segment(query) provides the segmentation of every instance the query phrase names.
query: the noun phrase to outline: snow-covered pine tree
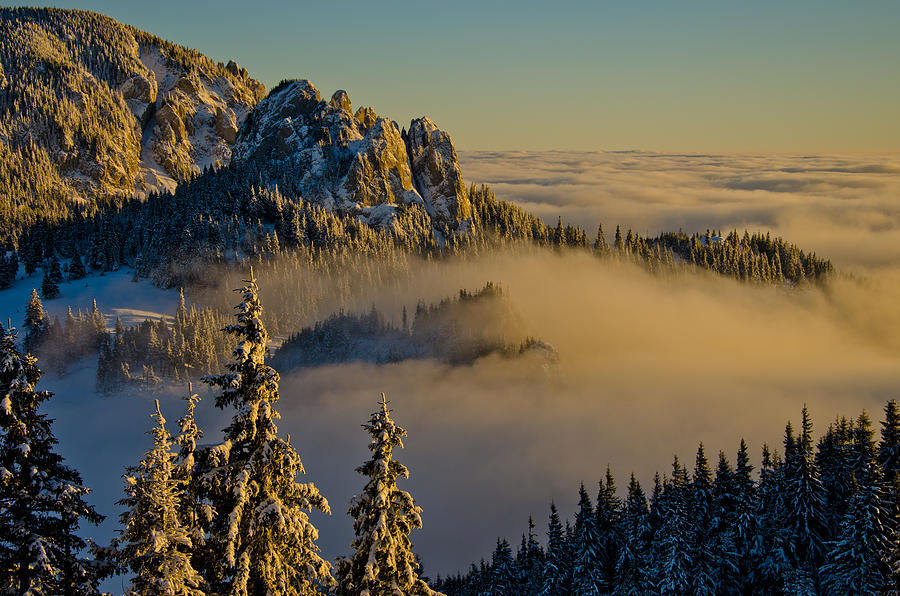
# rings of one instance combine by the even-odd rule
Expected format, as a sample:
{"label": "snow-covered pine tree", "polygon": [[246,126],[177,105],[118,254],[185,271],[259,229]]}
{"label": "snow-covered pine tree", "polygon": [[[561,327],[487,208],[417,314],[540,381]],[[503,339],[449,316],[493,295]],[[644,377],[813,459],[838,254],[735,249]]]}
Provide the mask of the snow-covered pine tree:
{"label": "snow-covered pine tree", "polygon": [[318,532],[306,513],[313,509],[330,514],[327,501],[312,483],[297,483],[296,476],[305,472],[300,457],[291,443],[278,437],[276,421],[281,417],[274,407],[279,397],[277,372],[264,362],[268,349],[268,334],[260,318],[262,309],[258,296],[258,287],[251,270],[250,278],[241,289],[243,300],[237,307],[236,322],[224,329],[240,339],[233,352],[235,360],[226,366],[228,373],[202,379],[208,384],[223,389],[215,404],[221,408],[231,406],[236,409],[232,422],[225,430],[225,442],[209,450],[203,482],[208,488],[211,502],[216,514],[211,523],[207,545],[218,562],[216,567],[202,570],[211,591],[239,596],[314,595],[320,586],[333,583],[330,564],[321,558],[316,543]]}
{"label": "snow-covered pine tree", "polygon": [[45,273],[41,286],[41,295],[46,300],[50,300],[58,297],[60,293],[58,282],[54,281],[53,276],[49,273]]}
{"label": "snow-covered pine tree", "polygon": [[621,499],[617,496],[615,481],[609,465],[606,466],[605,481],[601,480],[595,509],[596,519],[596,527],[599,541],[601,574],[601,581],[598,587],[602,593],[610,593],[616,581],[615,574],[620,549],[622,545],[622,537],[619,530],[620,521],[623,514],[623,505]]}
{"label": "snow-covered pine tree", "polygon": [[203,434],[197,425],[194,416],[194,410],[201,397],[193,392],[191,382],[188,386],[187,408],[185,414],[178,422],[180,432],[175,442],[179,447],[173,476],[182,486],[179,509],[182,522],[194,546],[195,558],[199,559],[205,539],[203,528],[208,526],[213,518],[213,511],[210,505],[201,498],[201,488],[197,473],[200,468],[196,462],[197,441]]}
{"label": "snow-covered pine tree", "polygon": [[37,291],[33,289],[28,303],[25,310],[24,326],[26,330],[26,335],[24,341],[24,349],[26,353],[34,353],[41,342],[48,332],[49,326],[49,318],[43,309],[43,306],[38,296]]}
{"label": "snow-covered pine tree", "polygon": [[569,569],[566,543],[560,519],[555,503],[551,503],[551,508],[548,525],[548,544],[542,572],[542,582],[540,596],[561,596],[568,593],[568,583]]}
{"label": "snow-covered pine tree", "polygon": [[[492,556],[488,590],[486,592],[492,596],[516,596],[515,581],[512,556],[510,545],[506,540],[502,540],[498,538],[496,546]],[[385,596],[395,592],[384,592]]]}
{"label": "snow-covered pine tree", "polygon": [[51,420],[38,412],[39,405],[52,396],[51,392],[33,389],[41,375],[33,356],[20,354],[16,346],[16,330],[0,328],[0,461],[0,591],[12,594],[96,594],[99,580],[105,569],[93,561],[83,558],[81,554],[88,544],[76,534],[82,519],[97,525],[104,518],[84,501],[89,489],[84,487],[78,473],[64,464],[63,458],[53,450],[57,442],[51,431]]}
{"label": "snow-covered pine tree", "polygon": [[202,579],[191,563],[193,547],[190,530],[183,525],[180,507],[184,486],[176,477],[171,437],[165,427],[165,422],[156,399],[155,410],[151,417],[157,422],[149,433],[153,438],[153,446],[136,466],[128,468],[124,476],[126,497],[117,503],[128,508],[119,518],[123,528],[119,537],[114,540],[118,560],[134,574],[127,595],[203,596]]}
{"label": "snow-covered pine tree", "polygon": [[541,573],[544,556],[544,552],[537,540],[534,521],[529,516],[528,525],[528,533],[522,537],[522,543],[515,560],[517,582],[519,593],[536,594],[540,591],[541,581]]}
{"label": "snow-covered pine tree", "polygon": [[807,408],[803,406],[800,433],[792,445],[786,440],[782,490],[785,516],[783,526],[789,537],[789,554],[793,569],[787,580],[786,589],[801,594],[814,592],[818,583],[818,568],[823,561],[824,548],[823,535],[825,531],[824,512],[824,496],[821,483],[813,459],[812,436],[812,425]]}
{"label": "snow-covered pine tree", "polygon": [[713,493],[712,475],[702,442],[697,449],[690,501],[691,550],[691,593],[698,596],[711,595],[719,593],[717,572],[720,566],[720,561],[713,547],[712,536],[714,520],[717,515]]}
{"label": "snow-covered pine tree", "polygon": [[380,407],[363,427],[372,438],[369,448],[373,456],[356,470],[368,479],[362,493],[353,498],[348,513],[354,520],[355,538],[350,545],[354,552],[350,558],[339,560],[338,573],[339,592],[348,596],[383,596],[395,594],[424,595],[438,595],[417,574],[417,564],[409,537],[410,531],[422,527],[421,510],[408,492],[397,488],[397,478],[409,478],[408,468],[393,459],[393,448],[403,448],[402,439],[407,432],[392,420],[385,395],[381,393]]}
{"label": "snow-covered pine tree", "polygon": [[650,548],[652,533],[647,499],[640,484],[632,472],[624,512],[619,525],[622,542],[616,568],[614,593],[623,596],[641,596],[650,592],[652,587],[649,580]]}
{"label": "snow-covered pine tree", "polygon": [[600,596],[599,586],[602,578],[600,543],[600,537],[597,531],[596,520],[593,507],[590,498],[582,484],[579,490],[579,501],[575,519],[575,541],[573,557],[572,586],[572,593],[578,596]]}
{"label": "snow-covered pine tree", "polygon": [[72,281],[82,279],[86,276],[85,266],[79,253],[76,248],[73,253],[69,266],[68,275],[69,280]]}
{"label": "snow-covered pine tree", "polygon": [[888,511],[893,522],[890,529],[894,534],[894,545],[888,562],[893,570],[891,579],[894,585],[900,585],[900,408],[895,400],[891,400],[885,405],[881,433],[881,439],[878,445],[877,461],[882,471],[882,494],[885,507]]}
{"label": "snow-covered pine tree", "polygon": [[753,549],[754,539],[759,533],[758,519],[755,514],[756,506],[756,486],[752,477],[752,468],[746,443],[742,438],[738,452],[735,467],[729,483],[730,494],[727,498],[731,504],[725,516],[725,538],[722,543],[729,549],[724,554],[721,577],[724,581],[721,590],[730,590],[741,593],[749,593],[754,583],[757,562]]}
{"label": "snow-covered pine tree", "polygon": [[692,527],[690,513],[691,492],[686,468],[681,465],[676,456],[673,462],[673,472],[670,480],[664,483],[658,506],[661,524],[656,535],[655,548],[656,567],[654,571],[656,582],[656,589],[665,594],[689,594],[691,589],[691,573],[693,565],[692,536]]}

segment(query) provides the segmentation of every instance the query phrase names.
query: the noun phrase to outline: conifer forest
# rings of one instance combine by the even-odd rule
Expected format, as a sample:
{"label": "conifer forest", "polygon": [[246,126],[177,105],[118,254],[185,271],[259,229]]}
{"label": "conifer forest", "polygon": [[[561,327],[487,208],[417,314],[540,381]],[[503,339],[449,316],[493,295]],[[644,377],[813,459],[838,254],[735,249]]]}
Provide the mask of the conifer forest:
{"label": "conifer forest", "polygon": [[[306,78],[271,78],[91,10],[0,6],[0,302],[6,314],[0,325],[0,595],[303,596],[900,595],[900,164],[894,153],[841,153],[470,150],[424,115],[401,122],[352,102],[345,89],[325,96]],[[519,135],[539,138],[545,120],[566,119],[573,99],[546,96],[543,113],[523,114],[513,100],[504,109]],[[436,94],[424,76],[393,110]],[[470,104],[485,104],[492,85],[464,83]],[[412,60],[441,53],[403,47]]]}

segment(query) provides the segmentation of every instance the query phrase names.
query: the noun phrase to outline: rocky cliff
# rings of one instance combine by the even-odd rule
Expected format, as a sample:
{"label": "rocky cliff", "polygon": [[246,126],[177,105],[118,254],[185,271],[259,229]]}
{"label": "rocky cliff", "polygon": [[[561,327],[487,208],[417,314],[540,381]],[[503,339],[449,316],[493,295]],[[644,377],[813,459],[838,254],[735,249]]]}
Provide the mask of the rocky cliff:
{"label": "rocky cliff", "polygon": [[389,223],[397,206],[412,203],[423,205],[438,230],[453,232],[470,216],[468,198],[451,138],[426,118],[413,121],[408,135],[404,135],[394,121],[378,116],[372,108],[362,106],[354,113],[349,95],[343,90],[336,91],[327,102],[308,80],[294,80],[281,83],[254,110],[241,129],[234,150],[235,159],[268,163],[290,171],[295,189],[306,199],[343,213],[354,213],[372,225],[385,225]]}

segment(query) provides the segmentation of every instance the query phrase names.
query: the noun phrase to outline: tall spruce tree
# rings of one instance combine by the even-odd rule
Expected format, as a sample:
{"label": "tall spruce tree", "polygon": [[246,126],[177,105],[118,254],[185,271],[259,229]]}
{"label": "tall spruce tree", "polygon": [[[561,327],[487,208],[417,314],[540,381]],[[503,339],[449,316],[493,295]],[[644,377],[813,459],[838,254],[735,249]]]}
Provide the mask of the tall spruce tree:
{"label": "tall spruce tree", "polygon": [[176,477],[172,439],[165,427],[165,422],[156,399],[153,417],[156,423],[149,433],[153,438],[153,445],[137,466],[128,468],[124,476],[126,497],[117,503],[128,508],[119,518],[123,528],[119,537],[114,541],[119,561],[134,574],[127,595],[203,596],[202,579],[190,562],[194,545],[190,528],[185,526],[181,505],[185,484]]}
{"label": "tall spruce tree", "polygon": [[551,507],[547,532],[548,544],[542,574],[541,596],[561,596],[568,593],[568,583],[569,569],[567,547],[559,515],[555,504],[551,502]]}
{"label": "tall spruce tree", "polygon": [[236,322],[224,330],[240,339],[233,352],[235,360],[227,365],[228,373],[204,378],[204,382],[222,390],[215,400],[219,408],[234,407],[236,411],[231,423],[225,430],[225,442],[208,451],[206,472],[203,481],[216,514],[211,523],[207,545],[217,559],[215,568],[203,570],[211,591],[243,596],[262,596],[315,594],[319,587],[333,582],[330,564],[321,558],[316,543],[318,531],[309,520],[307,511],[315,510],[330,513],[327,501],[312,483],[297,483],[296,476],[305,472],[300,457],[290,442],[279,437],[276,422],[281,417],[274,407],[279,397],[277,372],[265,364],[269,336],[260,318],[262,309],[258,296],[258,287],[251,270],[250,278],[240,290],[244,299],[236,308]]}
{"label": "tall spruce tree", "polygon": [[[418,566],[409,537],[410,531],[422,527],[421,512],[409,492],[397,488],[397,478],[409,478],[408,468],[393,459],[393,449],[403,447],[402,440],[407,432],[392,420],[385,395],[381,393],[380,407],[363,427],[372,438],[369,448],[373,456],[356,470],[368,479],[362,494],[353,498],[348,512],[354,521],[355,538],[351,544],[354,555],[339,562],[337,571],[340,594],[354,595],[385,596],[400,593],[413,595],[437,595],[418,575]],[[511,558],[508,572],[512,574]],[[509,555],[509,544],[505,547]]]}
{"label": "tall spruce tree", "polygon": [[51,420],[38,411],[41,404],[52,396],[52,392],[33,389],[42,375],[33,356],[20,354],[16,346],[16,330],[0,328],[0,461],[0,589],[4,593],[27,594],[96,594],[99,580],[104,571],[96,562],[84,558],[82,554],[88,543],[76,534],[83,519],[95,525],[104,519],[84,500],[89,492],[76,471],[66,466],[61,456],[55,452],[56,441],[51,430]]}
{"label": "tall spruce tree", "polygon": [[884,409],[884,420],[882,421],[881,438],[879,442],[877,460],[882,472],[882,493],[884,505],[888,512],[892,521],[889,531],[893,531],[894,539],[893,546],[888,562],[892,570],[891,580],[894,585],[900,586],[900,408],[895,400],[889,400]]}
{"label": "tall spruce tree", "polygon": [[[493,596],[516,596],[516,586],[511,549],[509,544],[506,540],[502,540],[498,538],[496,546],[492,556],[490,573],[487,593]],[[386,596],[398,593],[394,591],[386,591],[381,593]]]}
{"label": "tall spruce tree", "polygon": [[823,561],[825,524],[824,515],[824,493],[813,458],[812,423],[805,405],[802,411],[800,434],[793,443],[789,432],[786,440],[782,490],[785,516],[783,528],[788,532],[789,554],[793,569],[786,579],[786,589],[801,594],[816,592],[818,584],[818,568]]}
{"label": "tall spruce tree", "polygon": [[600,537],[597,530],[595,514],[589,495],[582,484],[579,490],[579,501],[575,519],[575,541],[573,548],[572,594],[579,596],[599,596],[599,588],[602,578],[600,543]]}
{"label": "tall spruce tree", "polygon": [[700,596],[718,594],[718,573],[720,562],[714,549],[713,535],[715,520],[718,514],[714,500],[712,475],[702,442],[697,451],[690,498],[690,506],[691,544],[690,549],[692,594]]}
{"label": "tall spruce tree", "polygon": [[610,592],[615,582],[616,567],[622,542],[619,523],[623,512],[621,499],[617,496],[615,481],[609,465],[606,466],[605,481],[601,480],[595,509],[596,519],[596,529],[599,537],[600,569],[600,591],[604,593]]}
{"label": "tall spruce tree", "polygon": [[640,484],[632,473],[629,484],[625,508],[620,524],[622,543],[616,567],[616,582],[613,593],[625,596],[639,596],[651,592],[650,573],[650,547],[652,536],[652,530],[647,500]]}
{"label": "tall spruce tree", "polygon": [[53,277],[46,272],[42,280],[41,289],[41,295],[46,300],[50,300],[58,297],[60,293],[58,282],[54,281]]}
{"label": "tall spruce tree", "polygon": [[27,353],[34,353],[48,332],[49,326],[49,318],[43,309],[43,306],[35,289],[33,289],[28,303],[26,306],[24,324],[26,331],[24,342],[24,348]]}

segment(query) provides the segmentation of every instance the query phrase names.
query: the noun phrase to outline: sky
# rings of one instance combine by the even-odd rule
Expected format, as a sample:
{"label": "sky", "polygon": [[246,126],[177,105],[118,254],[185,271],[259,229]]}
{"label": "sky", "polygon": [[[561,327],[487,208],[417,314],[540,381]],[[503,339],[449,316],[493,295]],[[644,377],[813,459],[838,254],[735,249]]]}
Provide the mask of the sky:
{"label": "sky", "polygon": [[161,0],[152,3],[99,0],[87,2],[59,2],[56,6],[94,10],[222,60],[234,59],[269,87],[284,78],[309,78],[325,96],[345,88],[356,106],[367,105],[403,124],[426,114],[452,135],[458,148],[469,150],[597,150],[822,152],[900,150],[900,4],[894,0],[870,0],[864,3],[839,0],[727,2],[641,0],[633,2],[573,1],[508,3],[462,0],[450,3],[425,3],[408,1],[318,3],[283,0],[250,3],[225,0],[215,4]]}

